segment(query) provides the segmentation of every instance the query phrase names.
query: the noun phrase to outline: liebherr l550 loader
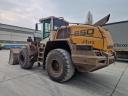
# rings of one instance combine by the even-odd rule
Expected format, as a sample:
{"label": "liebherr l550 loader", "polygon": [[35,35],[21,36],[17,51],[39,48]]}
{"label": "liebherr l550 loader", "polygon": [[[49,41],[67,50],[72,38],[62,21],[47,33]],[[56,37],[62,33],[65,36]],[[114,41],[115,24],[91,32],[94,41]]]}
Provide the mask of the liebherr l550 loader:
{"label": "liebherr l550 loader", "polygon": [[[106,23],[108,20],[110,15],[108,15],[96,23],[92,25],[82,24],[76,23],[78,24],[70,24],[62,18],[63,17],[59,18],[53,16],[45,18],[40,19],[39,21],[41,25],[41,31],[37,29],[39,24],[36,24],[34,36],[34,38],[29,37],[27,40],[28,43],[22,48],[17,49],[17,48],[10,49],[10,54],[9,63],[13,65],[16,64],[20,64],[21,68],[26,69],[31,69],[33,65],[36,61],[39,64],[41,64],[48,74],[51,79],[57,82],[63,82],[69,80],[74,74],[76,70],[82,72],[91,72],[105,67],[115,62],[115,52],[113,49],[113,42],[111,37],[108,31],[103,28],[102,29],[102,25]],[[38,36],[40,32],[41,36]]]}

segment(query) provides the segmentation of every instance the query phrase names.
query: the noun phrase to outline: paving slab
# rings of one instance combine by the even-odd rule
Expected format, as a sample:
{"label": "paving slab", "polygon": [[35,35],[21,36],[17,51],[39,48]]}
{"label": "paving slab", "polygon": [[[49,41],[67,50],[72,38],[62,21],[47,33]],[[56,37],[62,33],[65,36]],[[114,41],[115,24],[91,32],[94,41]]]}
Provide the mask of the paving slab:
{"label": "paving slab", "polygon": [[127,76],[128,68],[127,70],[128,65],[127,62],[121,63],[123,62],[117,62],[103,69],[96,71],[92,73],[77,73],[70,81],[60,84],[61,83],[57,83],[49,79],[46,72],[40,67],[34,66],[33,69],[29,70],[27,70],[21,69],[19,65],[9,65],[8,62],[9,51],[7,50],[3,50],[1,51],[0,52],[0,96],[128,96],[128,86],[127,88],[128,82],[128,74]]}
{"label": "paving slab", "polygon": [[122,74],[119,82],[113,96],[128,96],[128,66],[127,66]]}

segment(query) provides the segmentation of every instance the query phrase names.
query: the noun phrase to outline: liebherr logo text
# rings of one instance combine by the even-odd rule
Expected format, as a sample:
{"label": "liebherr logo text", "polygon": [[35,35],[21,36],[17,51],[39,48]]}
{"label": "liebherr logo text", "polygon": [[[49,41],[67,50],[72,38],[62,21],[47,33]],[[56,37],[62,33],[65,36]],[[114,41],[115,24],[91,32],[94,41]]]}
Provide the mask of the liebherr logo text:
{"label": "liebherr logo text", "polygon": [[72,34],[75,36],[87,36],[92,37],[94,34],[94,29],[89,29],[87,30],[82,30],[76,31]]}

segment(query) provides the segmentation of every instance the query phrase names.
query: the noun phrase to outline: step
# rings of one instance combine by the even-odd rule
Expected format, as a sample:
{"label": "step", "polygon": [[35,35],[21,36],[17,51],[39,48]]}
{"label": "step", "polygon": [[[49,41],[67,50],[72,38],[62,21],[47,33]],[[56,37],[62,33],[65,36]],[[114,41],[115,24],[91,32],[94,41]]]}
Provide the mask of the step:
{"label": "step", "polygon": [[37,61],[43,62],[43,58],[38,58]]}
{"label": "step", "polygon": [[38,53],[44,54],[44,52],[40,52]]}
{"label": "step", "polygon": [[43,56],[39,56],[37,57],[43,59]]}

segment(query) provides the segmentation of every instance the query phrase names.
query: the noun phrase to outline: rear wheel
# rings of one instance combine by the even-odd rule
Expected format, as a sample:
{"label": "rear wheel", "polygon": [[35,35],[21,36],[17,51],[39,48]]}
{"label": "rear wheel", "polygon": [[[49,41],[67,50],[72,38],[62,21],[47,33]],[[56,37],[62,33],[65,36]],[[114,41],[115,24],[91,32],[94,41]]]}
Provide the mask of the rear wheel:
{"label": "rear wheel", "polygon": [[51,51],[48,55],[46,59],[46,64],[47,72],[50,78],[55,81],[59,82],[63,82],[69,80],[74,74],[74,66],[72,62],[70,54],[66,50],[60,49],[55,49]]}
{"label": "rear wheel", "polygon": [[30,59],[32,58],[29,56],[28,49],[27,48],[23,48],[20,53],[19,56],[19,63],[21,67],[21,68],[25,69],[29,69],[32,68],[32,67],[34,63],[34,61]]}

